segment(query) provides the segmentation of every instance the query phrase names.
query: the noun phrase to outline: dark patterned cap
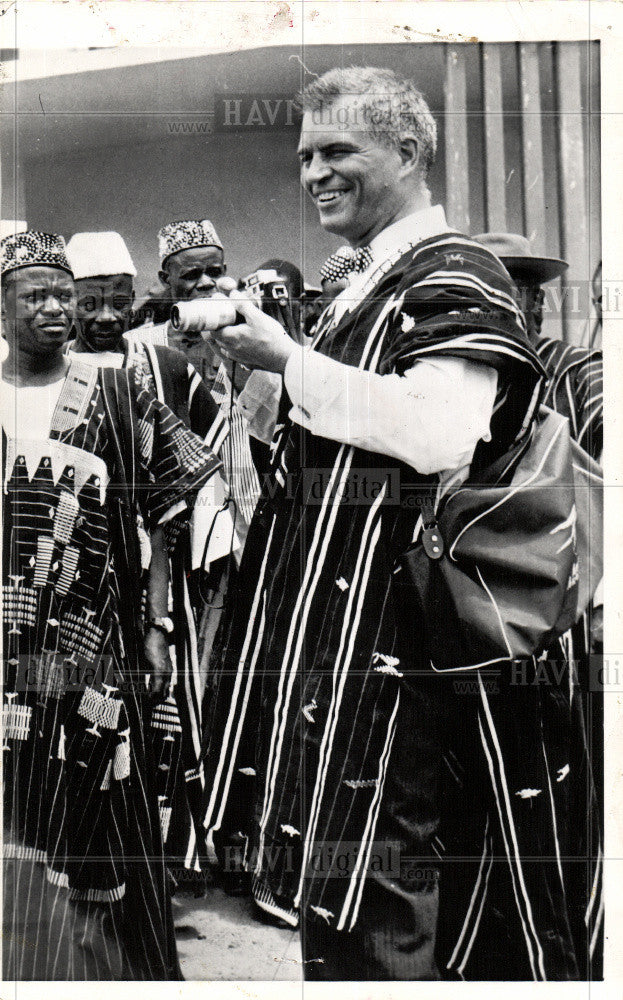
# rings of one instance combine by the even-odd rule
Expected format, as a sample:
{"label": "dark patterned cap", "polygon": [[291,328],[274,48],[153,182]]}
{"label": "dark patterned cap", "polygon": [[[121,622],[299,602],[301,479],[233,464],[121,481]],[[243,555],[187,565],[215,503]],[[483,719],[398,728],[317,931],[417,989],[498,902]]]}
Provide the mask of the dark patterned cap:
{"label": "dark patterned cap", "polygon": [[15,269],[33,266],[46,266],[60,268],[72,274],[66,254],[65,242],[62,236],[35,231],[27,231],[19,233],[11,234],[0,241],[0,273],[3,275]]}
{"label": "dark patterned cap", "polygon": [[209,246],[213,246],[223,250],[222,244],[212,223],[207,219],[201,220],[189,220],[172,222],[162,227],[158,233],[158,245],[161,264],[171,255],[186,249]]}

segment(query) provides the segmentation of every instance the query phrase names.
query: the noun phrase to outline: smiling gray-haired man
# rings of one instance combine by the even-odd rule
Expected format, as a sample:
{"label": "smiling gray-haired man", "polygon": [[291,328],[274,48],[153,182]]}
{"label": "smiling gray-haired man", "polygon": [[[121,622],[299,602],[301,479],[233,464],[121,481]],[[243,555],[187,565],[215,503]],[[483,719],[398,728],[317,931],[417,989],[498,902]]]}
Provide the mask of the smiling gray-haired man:
{"label": "smiling gray-haired man", "polygon": [[320,224],[353,247],[353,279],[322,313],[311,348],[292,342],[281,328],[244,299],[236,304],[245,321],[214,332],[213,341],[225,356],[269,373],[253,372],[238,402],[254,433],[272,439],[274,483],[258,506],[245,549],[238,590],[230,596],[205,731],[206,830],[217,837],[229,797],[238,795],[240,775],[252,775],[256,790],[249,817],[247,859],[257,904],[301,929],[305,976],[310,979],[511,979],[578,978],[578,963],[566,925],[565,902],[555,867],[556,841],[546,788],[550,779],[541,749],[537,689],[512,689],[504,675],[495,694],[478,683],[458,689],[455,676],[437,672],[425,656],[422,617],[399,603],[391,569],[421,528],[417,499],[424,487],[443,490],[502,454],[531,424],[544,372],[528,341],[508,275],[493,253],[448,228],[442,206],[433,205],[426,178],[436,149],[436,124],[415,85],[382,68],[335,69],[310,83],[301,96],[303,115],[298,151],[303,186],[318,209]]}

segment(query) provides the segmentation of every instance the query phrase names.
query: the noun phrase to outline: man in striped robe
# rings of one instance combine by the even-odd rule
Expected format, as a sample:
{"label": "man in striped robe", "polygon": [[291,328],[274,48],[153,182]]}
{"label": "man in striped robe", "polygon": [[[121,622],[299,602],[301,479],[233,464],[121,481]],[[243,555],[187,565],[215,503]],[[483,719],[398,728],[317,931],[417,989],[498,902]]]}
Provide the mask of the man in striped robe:
{"label": "man in striped robe", "polygon": [[[177,332],[169,321],[161,324],[137,327],[126,335],[131,344],[138,342],[155,346],[167,346],[182,351],[199,373],[230,424],[230,433],[227,446],[223,451],[224,473],[230,485],[238,539],[243,544],[252,518],[260,487],[250,450],[247,429],[237,411],[231,412],[232,386],[224,366],[197,333]],[[159,278],[169,290],[172,303],[209,298],[217,292],[226,272],[223,244],[209,219],[171,221],[158,232],[158,246],[160,261]],[[220,606],[226,584],[224,579],[213,603]]]}
{"label": "man in striped robe", "polygon": [[[567,664],[557,683],[551,685],[546,724],[549,735],[550,753],[554,758],[562,753],[559,763],[565,764],[567,751],[559,733],[570,726],[577,759],[581,761],[584,746],[589,748],[593,783],[589,780],[575,787],[572,817],[567,800],[562,804],[561,829],[567,820],[564,870],[569,911],[575,911],[576,939],[582,939],[585,892],[581,860],[588,840],[599,853],[604,812],[604,710],[603,693],[598,682],[603,664],[603,597],[600,583],[593,602],[572,629],[562,637],[550,652],[551,663]],[[473,237],[497,255],[508,271],[516,286],[518,301],[524,313],[528,336],[546,371],[548,382],[543,403],[568,419],[571,436],[600,464],[603,447],[603,358],[601,349],[591,346],[578,346],[542,335],[545,292],[543,286],[564,274],[568,265],[563,259],[534,255],[529,240],[516,233],[487,233]],[[601,968],[600,948],[595,947],[591,964],[594,977],[599,977]],[[567,788],[555,787],[556,797],[570,795]],[[570,684],[569,670],[574,677]]]}
{"label": "man in striped robe", "polygon": [[322,226],[352,244],[355,277],[319,319],[311,349],[295,345],[276,324],[242,299],[237,307],[245,322],[214,332],[213,341],[225,356],[273,374],[252,373],[239,403],[256,433],[272,438],[274,481],[258,505],[241,565],[240,586],[230,599],[213,659],[214,679],[205,701],[206,838],[217,837],[230,796],[239,794],[241,775],[251,782],[246,859],[258,905],[301,927],[305,977],[312,979],[569,979],[580,975],[560,881],[551,784],[568,776],[550,772],[540,728],[540,692],[530,681],[537,664],[528,664],[525,684],[507,666],[490,678],[438,673],[423,655],[423,624],[415,607],[402,607],[393,583],[395,561],[421,529],[417,500],[423,487],[441,490],[474,474],[527,430],[539,401],[545,372],[528,342],[507,273],[493,254],[448,227],[441,206],[432,206],[426,178],[437,144],[434,120],[415,86],[385,70],[353,68],[328,72],[305,88],[299,153],[302,183],[317,206]]}
{"label": "man in striped robe", "polygon": [[[135,267],[123,237],[115,232],[81,232],[73,235],[67,245],[67,256],[76,281],[76,338],[66,346],[69,359],[104,368],[136,369],[157,398],[166,405],[217,455],[223,450],[228,432],[228,422],[195,368],[181,352],[167,347],[125,338],[134,297]],[[166,719],[158,706],[152,719],[151,734],[158,763],[157,779],[163,838],[169,871],[196,871],[199,885],[201,867],[193,818],[198,816],[202,793],[202,775],[198,767],[201,726],[201,690],[198,647],[198,633],[202,606],[198,594],[198,574],[192,572],[191,524],[177,525],[168,531],[170,564],[169,591],[163,598],[168,612],[155,625],[167,638],[175,660],[175,669],[167,700]],[[192,523],[193,530],[199,514],[209,523],[214,517],[226,490],[218,475],[203,488]]]}
{"label": "man in striped robe", "polygon": [[[3,970],[6,980],[176,979],[180,977],[164,863],[155,755],[148,724],[159,710],[164,725],[171,716],[164,695],[172,671],[167,642],[156,624],[168,610],[164,526],[189,514],[197,493],[221,463],[157,396],[138,370],[101,369],[67,358],[62,350],[73,320],[76,292],[62,237],[30,231],[5,238],[0,244],[3,330],[9,349],[2,385],[3,465],[3,647],[4,907]],[[147,607],[142,611],[143,570],[148,570]]]}
{"label": "man in striped robe", "polygon": [[[260,490],[259,480],[251,451],[248,431],[243,417],[233,406],[236,391],[225,366],[198,333],[180,332],[168,321],[157,325],[146,324],[125,334],[131,350],[147,350],[149,354],[173,347],[182,352],[202,379],[202,395],[209,392],[228,427],[227,438],[220,451],[224,474],[228,487],[222,510],[215,519],[203,519],[212,538],[218,533],[226,548],[205,567],[209,573],[196,600],[198,669],[195,678],[198,700],[196,718],[200,717],[199,709],[212,648],[230,581],[235,575]],[[224,278],[232,287],[235,283],[225,277],[227,270],[222,242],[210,219],[172,221],[158,231],[159,277],[169,291],[172,303],[210,298],[219,290]],[[197,845],[192,844],[192,863],[198,863]],[[199,504],[197,514],[205,514],[205,508]],[[224,875],[226,883],[233,881]],[[197,409],[201,413],[201,399]]]}

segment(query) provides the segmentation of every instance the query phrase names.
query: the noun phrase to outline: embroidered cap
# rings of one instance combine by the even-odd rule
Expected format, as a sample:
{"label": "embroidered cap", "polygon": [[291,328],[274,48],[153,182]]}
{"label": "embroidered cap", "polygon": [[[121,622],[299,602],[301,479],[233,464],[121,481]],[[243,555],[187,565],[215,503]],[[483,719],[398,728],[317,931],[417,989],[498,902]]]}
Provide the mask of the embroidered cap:
{"label": "embroidered cap", "polygon": [[158,233],[158,245],[161,264],[171,255],[186,249],[199,247],[214,246],[223,251],[222,244],[212,223],[207,219],[201,220],[190,220],[171,222],[161,228]]}
{"label": "embroidered cap", "polygon": [[65,242],[62,236],[31,230],[10,235],[0,241],[0,273],[3,275],[14,269],[35,266],[47,266],[60,268],[71,274],[73,273],[66,254]]}
{"label": "embroidered cap", "polygon": [[119,233],[112,231],[108,232],[84,232],[73,234],[66,246],[67,257],[76,280],[90,277],[123,274],[135,277],[137,272],[125,242]]}
{"label": "embroidered cap", "polygon": [[321,280],[334,282],[346,277],[355,272],[362,272],[372,263],[372,255],[370,249],[366,246],[354,249],[347,244],[339,249],[327,259],[320,269]]}

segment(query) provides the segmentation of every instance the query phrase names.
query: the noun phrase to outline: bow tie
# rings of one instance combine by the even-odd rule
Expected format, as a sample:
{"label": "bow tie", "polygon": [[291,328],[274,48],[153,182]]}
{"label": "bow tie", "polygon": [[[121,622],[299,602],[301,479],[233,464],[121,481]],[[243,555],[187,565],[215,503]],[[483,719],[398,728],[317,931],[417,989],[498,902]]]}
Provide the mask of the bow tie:
{"label": "bow tie", "polygon": [[320,269],[321,280],[336,281],[348,276],[352,273],[362,273],[372,262],[372,254],[369,246],[360,247],[355,250],[347,245],[338,250],[328,258]]}

